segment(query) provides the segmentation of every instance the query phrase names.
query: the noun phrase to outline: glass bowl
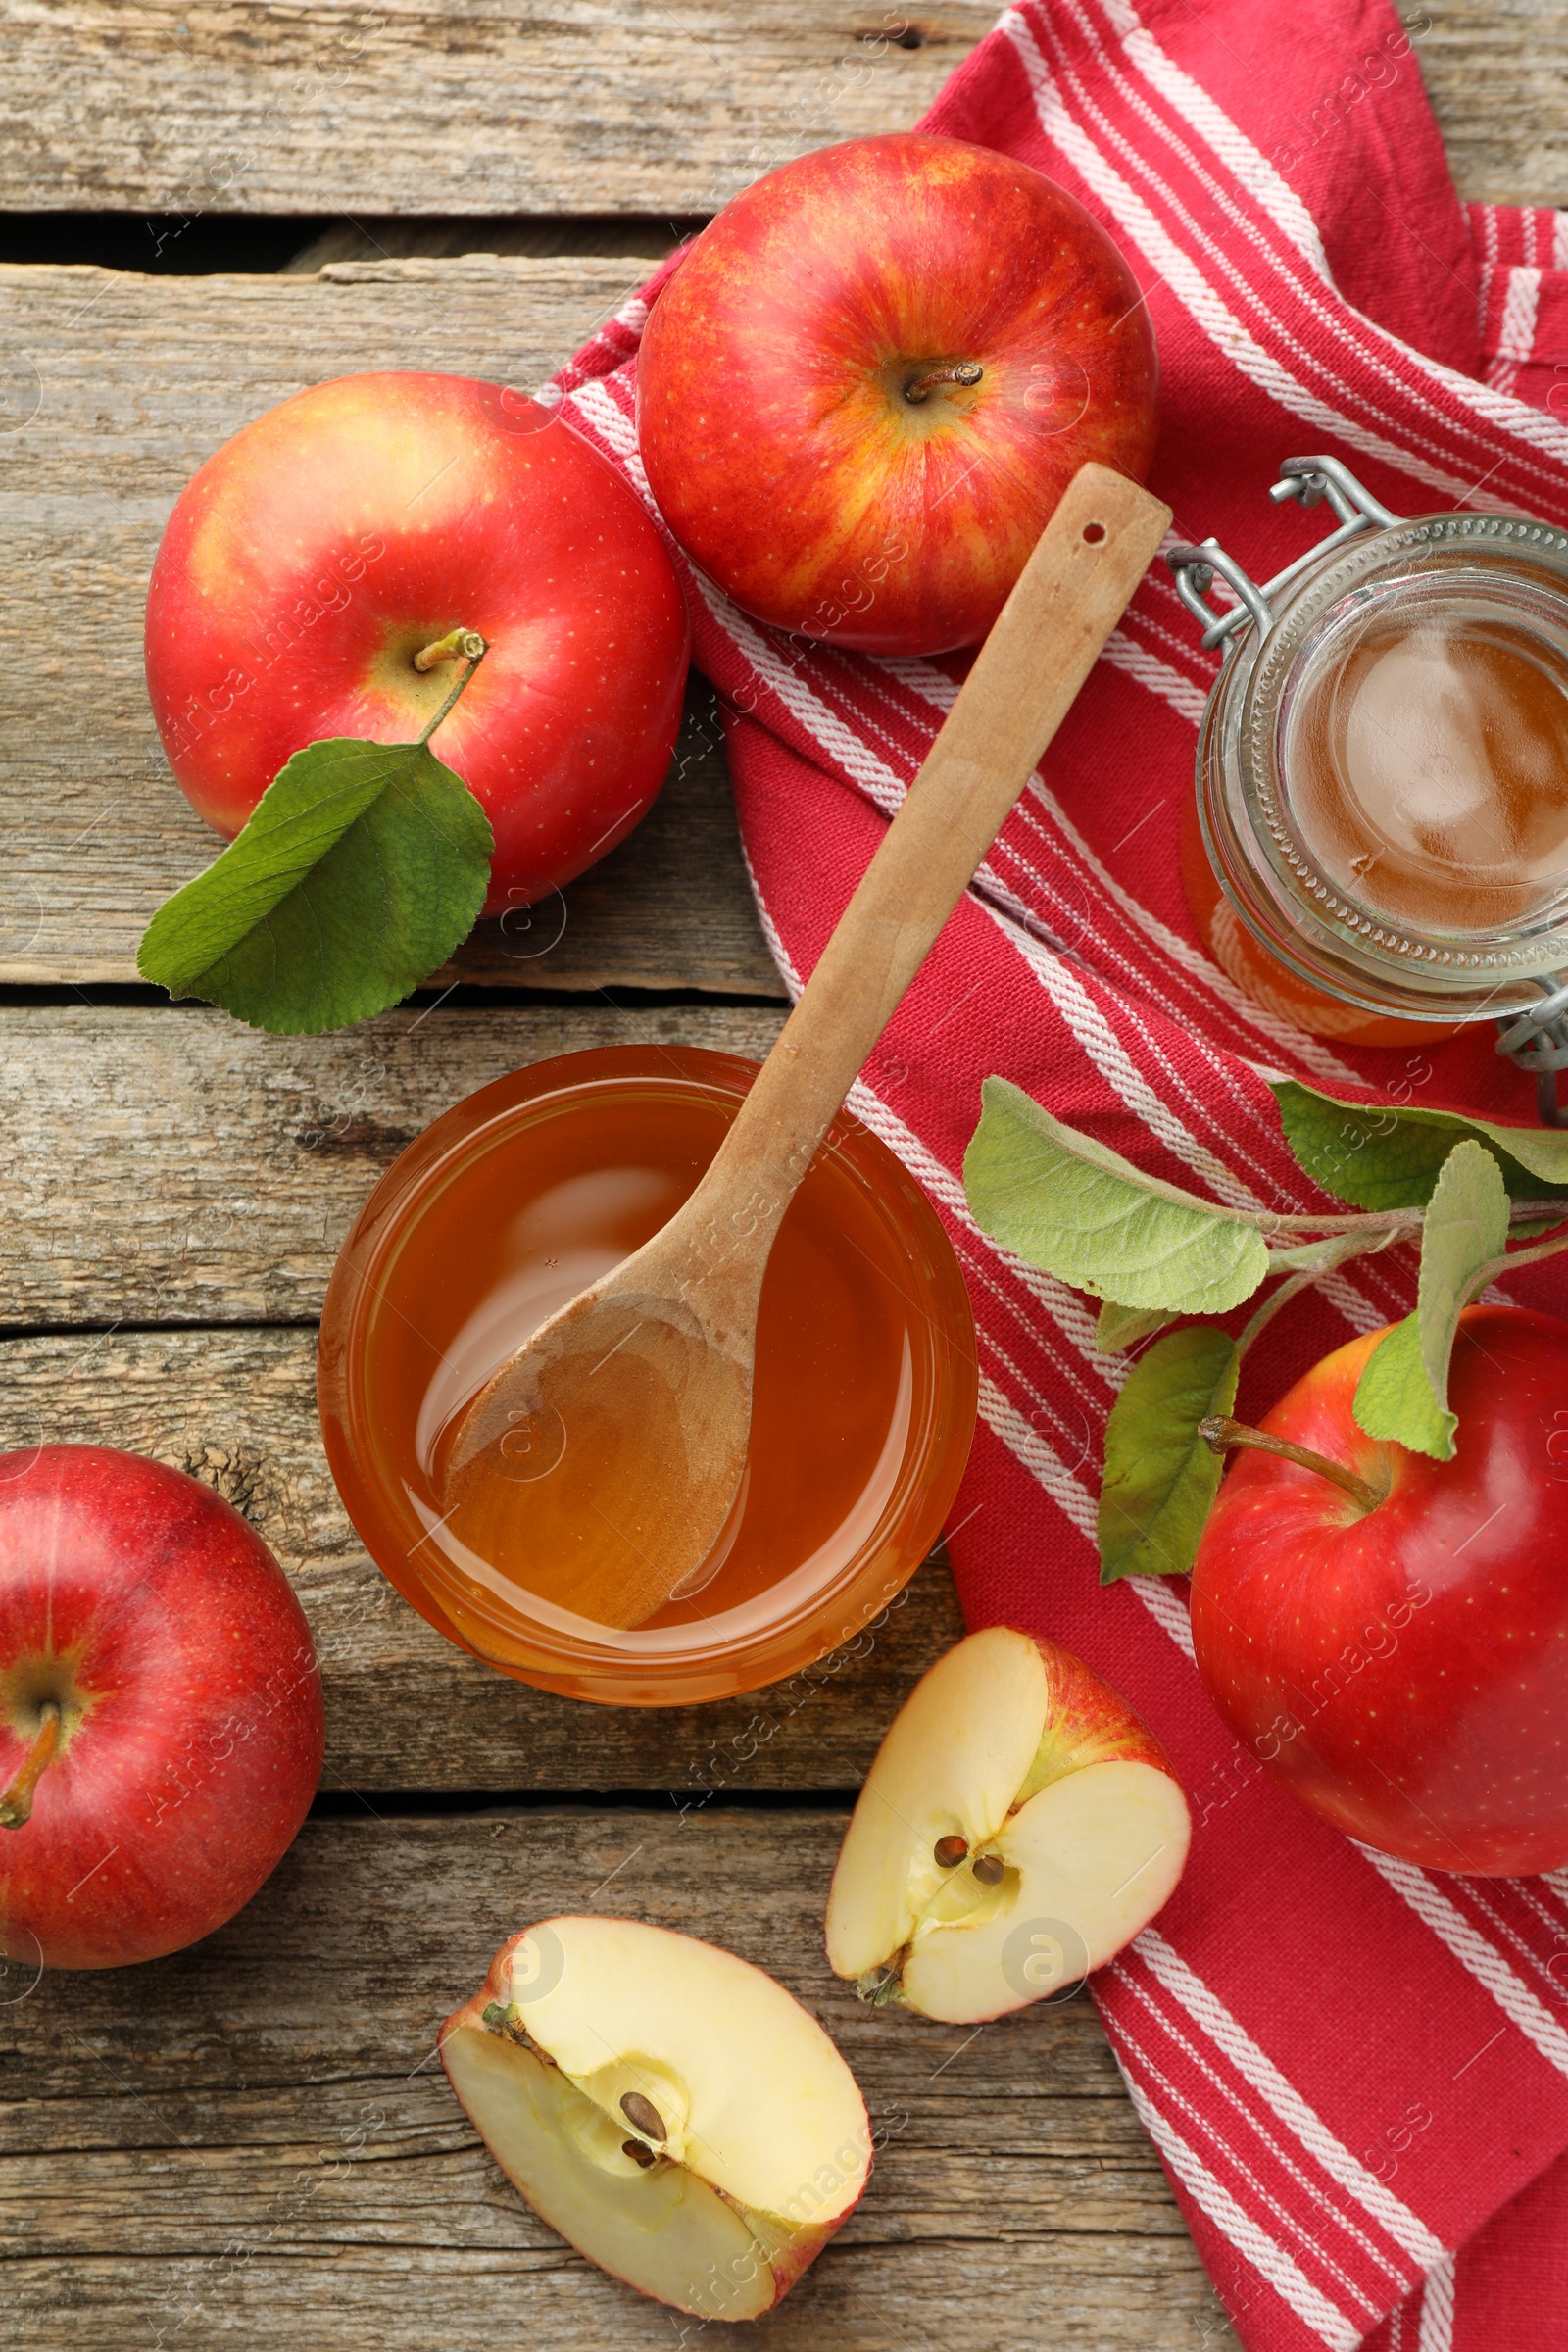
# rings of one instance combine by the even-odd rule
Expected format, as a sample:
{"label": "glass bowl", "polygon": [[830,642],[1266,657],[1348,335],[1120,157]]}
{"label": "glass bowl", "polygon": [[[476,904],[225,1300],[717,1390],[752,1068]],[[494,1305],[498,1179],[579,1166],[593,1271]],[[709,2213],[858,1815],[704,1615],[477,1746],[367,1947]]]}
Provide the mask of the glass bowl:
{"label": "glass bowl", "polygon": [[352,1522],[382,1572],[423,1617],[452,1641],[524,1683],[608,1704],[675,1705],[748,1690],[797,1672],[862,1629],[902,1589],[937,1538],[967,1460],[978,1394],[973,1327],[963,1278],[936,1212],[895,1155],[848,1114],[834,1122],[784,1220],[768,1267],[760,1312],[752,1449],[737,1508],[699,1578],[642,1627],[618,1631],[577,1615],[499,1574],[443,1528],[436,1463],[442,1430],[536,1323],[659,1229],[694,1187],[756,1074],[753,1061],[695,1048],[642,1044],[548,1058],[478,1091],[437,1119],[387,1170],[346,1239],[327,1293],[320,1337],[318,1394],[328,1462]]}

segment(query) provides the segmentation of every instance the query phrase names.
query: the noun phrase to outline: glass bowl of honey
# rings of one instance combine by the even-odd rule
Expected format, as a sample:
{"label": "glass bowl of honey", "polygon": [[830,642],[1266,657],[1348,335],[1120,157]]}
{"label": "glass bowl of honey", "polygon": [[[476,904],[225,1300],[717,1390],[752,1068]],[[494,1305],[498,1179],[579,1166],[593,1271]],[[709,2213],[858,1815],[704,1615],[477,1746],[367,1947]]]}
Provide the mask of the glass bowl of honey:
{"label": "glass bowl of honey", "polygon": [[[699,1048],[641,1044],[544,1059],[481,1090],[441,1116],[386,1171],[344,1244],[325,1298],[318,1361],[318,1400],[329,1466],[352,1522],[388,1581],[442,1634],[511,1676],[551,1690],[612,1704],[673,1705],[744,1691],[793,1674],[858,1633],[904,1587],[938,1536],[966,1462],[978,1396],[974,1331],[963,1277],[933,1206],[891,1152],[848,1113],[836,1119],[779,1228],[760,1298],[751,1445],[739,1498],[709,1559],[654,1616],[632,1629],[611,1628],[564,1607],[556,1564],[482,1557],[442,1510],[442,1452],[468,1400],[532,1329],[657,1231],[695,1188],[756,1074],[755,1062]],[[552,1473],[544,1457],[517,1465],[522,1480]]]}
{"label": "glass bowl of honey", "polygon": [[[1405,518],[1391,514],[1335,459],[1287,460],[1272,495],[1332,507],[1332,534],[1260,587],[1212,541],[1170,551],[1182,598],[1226,654],[1200,730],[1196,801],[1183,851],[1183,879],[1201,936],[1232,979],[1296,1026],[1357,1043],[1386,1044],[1444,1036],[1486,1015],[1504,1021],[1504,1045],[1534,1070],[1549,1070],[1568,959],[1568,532],[1514,514],[1463,512]],[[1207,601],[1217,580],[1232,589],[1228,609]]]}

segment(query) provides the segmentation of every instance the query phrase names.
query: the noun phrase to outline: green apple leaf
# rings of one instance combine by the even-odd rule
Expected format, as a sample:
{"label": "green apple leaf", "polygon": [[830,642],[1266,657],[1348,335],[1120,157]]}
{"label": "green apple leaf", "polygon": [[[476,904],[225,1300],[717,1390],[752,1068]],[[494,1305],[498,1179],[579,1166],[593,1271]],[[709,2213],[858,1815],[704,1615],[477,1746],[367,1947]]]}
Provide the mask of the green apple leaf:
{"label": "green apple leaf", "polygon": [[1484,1144],[1500,1166],[1507,1193],[1514,1199],[1534,1199],[1568,1192],[1568,1130],[1513,1127],[1443,1110],[1342,1102],[1294,1080],[1271,1082],[1288,1143],[1299,1165],[1326,1191],[1355,1207],[1378,1210],[1426,1204],[1451,1147],[1463,1138]]}
{"label": "green apple leaf", "polygon": [[1268,1252],[1253,1220],[1146,1174],[1113,1151],[1064,1125],[1013,1084],[994,1075],[984,1083],[982,1117],[965,1154],[963,1175],[969,1206],[982,1230],[1026,1260],[1084,1292],[1126,1307],[1179,1313],[1222,1313],[1253,1293],[1268,1271]]}
{"label": "green apple leaf", "polygon": [[1200,1434],[1200,1424],[1211,1416],[1228,1417],[1235,1402],[1239,1370],[1238,1349],[1228,1335],[1210,1326],[1194,1324],[1158,1340],[1134,1366],[1109,1416],[1098,1525],[1102,1585],[1128,1575],[1186,1574],[1190,1569],[1217,1492],[1223,1464]]}
{"label": "green apple leaf", "polygon": [[1457,1418],[1447,1406],[1447,1369],[1460,1313],[1471,1297],[1497,1271],[1508,1240],[1508,1200],[1502,1172],[1491,1150],[1471,1138],[1455,1144],[1441,1169],[1423,1224],[1417,1309],[1380,1343],[1361,1373],[1351,1410],[1365,1433],[1446,1461],[1453,1456]]}
{"label": "green apple leaf", "polygon": [[313,743],[292,757],[264,795],[244,829],[209,868],[160,906],[141,940],[137,961],[142,976],[179,997],[204,997],[255,1027],[278,1034],[312,1034],[349,1025],[395,1004],[452,954],[476,920],[487,891],[494,841],[486,814],[469,788],[422,743],[382,744],[339,737]]}
{"label": "green apple leaf", "polygon": [[1126,1308],[1109,1299],[1101,1303],[1095,1334],[1097,1348],[1104,1353],[1119,1353],[1166,1326],[1174,1318],[1162,1309]]}

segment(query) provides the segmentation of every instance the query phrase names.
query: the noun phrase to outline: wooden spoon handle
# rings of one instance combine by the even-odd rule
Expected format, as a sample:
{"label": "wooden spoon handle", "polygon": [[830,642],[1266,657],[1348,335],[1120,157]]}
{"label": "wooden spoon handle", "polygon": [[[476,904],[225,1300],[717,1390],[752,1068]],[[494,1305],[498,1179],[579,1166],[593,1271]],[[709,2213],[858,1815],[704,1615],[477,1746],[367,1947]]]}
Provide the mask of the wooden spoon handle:
{"label": "wooden spoon handle", "polygon": [[759,1225],[776,1222],[847,1094],[1065,715],[1171,523],[1170,510],[1139,486],[1100,465],[1085,464],[1074,477],[981,649],[956,702],[701,1187],[710,1213],[739,1196]]}

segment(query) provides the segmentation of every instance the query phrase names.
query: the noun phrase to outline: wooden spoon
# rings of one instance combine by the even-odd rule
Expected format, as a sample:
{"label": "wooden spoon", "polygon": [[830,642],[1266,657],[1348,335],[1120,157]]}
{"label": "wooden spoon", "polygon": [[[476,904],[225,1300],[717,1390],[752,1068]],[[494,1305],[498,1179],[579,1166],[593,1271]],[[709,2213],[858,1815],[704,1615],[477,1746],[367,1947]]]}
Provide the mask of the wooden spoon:
{"label": "wooden spoon", "polygon": [[1168,509],[1123,476],[1091,463],[1076,474],[972,666],[933,746],[709,1169],[677,1214],[634,1253],[547,1319],[489,1379],[455,1425],[442,1475],[448,1526],[460,1544],[501,1579],[611,1628],[638,1626],[699,1576],[735,1505],[748,1452],[758,1303],[770,1248],[783,1215],[836,1111],[1049,744],[1171,522]]}

